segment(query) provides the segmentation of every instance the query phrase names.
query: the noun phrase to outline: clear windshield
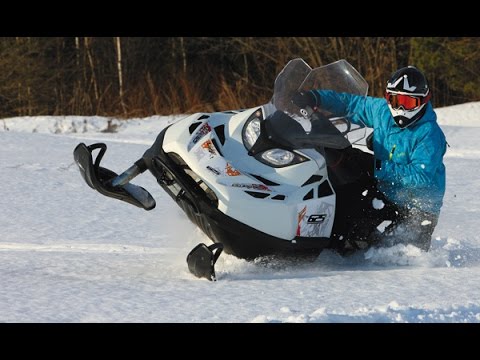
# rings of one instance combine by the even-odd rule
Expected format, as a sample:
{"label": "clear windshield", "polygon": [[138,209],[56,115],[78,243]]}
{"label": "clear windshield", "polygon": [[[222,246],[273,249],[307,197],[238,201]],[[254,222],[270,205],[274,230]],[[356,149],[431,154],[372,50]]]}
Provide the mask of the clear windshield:
{"label": "clear windshield", "polygon": [[300,90],[308,91],[313,89],[326,90],[332,90],[339,93],[349,93],[363,97],[363,105],[368,91],[368,85],[364,78],[357,72],[355,68],[346,61],[342,60],[320,67],[313,69],[303,60],[298,58],[290,61],[275,79],[274,92],[270,105],[266,106],[267,116],[279,110],[285,113],[302,126],[295,126],[295,131],[292,132],[292,127],[288,126],[289,131],[281,128],[285,125],[285,121],[279,121],[277,132],[282,134],[287,140],[298,148],[310,143],[341,149],[346,147],[364,138],[366,132],[363,123],[352,124],[351,120],[354,113],[348,113],[348,106],[336,106],[336,114],[321,107],[313,114],[304,112],[291,102],[293,95]]}

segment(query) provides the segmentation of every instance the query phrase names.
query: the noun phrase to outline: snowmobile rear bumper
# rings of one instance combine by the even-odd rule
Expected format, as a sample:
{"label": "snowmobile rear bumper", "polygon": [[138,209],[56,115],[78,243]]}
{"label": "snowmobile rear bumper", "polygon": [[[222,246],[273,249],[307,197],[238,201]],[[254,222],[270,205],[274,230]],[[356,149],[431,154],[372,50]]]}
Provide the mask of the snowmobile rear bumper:
{"label": "snowmobile rear bumper", "polygon": [[223,243],[225,252],[237,257],[251,260],[260,256],[272,256],[302,258],[314,259],[325,248],[331,247],[331,238],[313,238],[297,237],[292,240],[286,240],[266,234],[226,215],[217,209],[217,201],[207,194],[192,177],[185,172],[186,163],[179,163],[179,155],[165,153],[162,148],[163,139],[167,129],[165,129],[158,136],[151,148],[144,154],[143,158],[148,168],[161,186],[183,210],[192,222],[196,224],[214,243]]}

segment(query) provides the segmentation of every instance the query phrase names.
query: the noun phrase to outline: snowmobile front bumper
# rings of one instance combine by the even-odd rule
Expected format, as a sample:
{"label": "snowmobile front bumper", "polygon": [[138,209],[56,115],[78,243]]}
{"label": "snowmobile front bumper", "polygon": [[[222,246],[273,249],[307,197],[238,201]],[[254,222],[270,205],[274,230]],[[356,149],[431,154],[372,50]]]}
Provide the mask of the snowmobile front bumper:
{"label": "snowmobile front bumper", "polygon": [[331,243],[331,238],[313,238],[297,237],[292,240],[285,240],[262,232],[226,215],[218,210],[216,198],[211,190],[207,191],[186,172],[187,168],[191,172],[189,168],[177,154],[163,152],[162,145],[165,133],[168,128],[160,133],[151,148],[144,154],[143,158],[148,168],[155,177],[160,185],[183,210],[192,222],[196,224],[214,243],[223,243],[225,252],[240,258],[252,260],[261,256],[271,256],[315,259],[323,249],[330,247]]}

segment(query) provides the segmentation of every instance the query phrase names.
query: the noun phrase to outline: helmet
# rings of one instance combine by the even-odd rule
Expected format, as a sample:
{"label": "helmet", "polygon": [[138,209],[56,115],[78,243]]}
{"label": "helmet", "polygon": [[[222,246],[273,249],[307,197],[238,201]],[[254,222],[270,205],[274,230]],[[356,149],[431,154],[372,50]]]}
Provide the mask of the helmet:
{"label": "helmet", "polygon": [[422,117],[426,110],[426,105],[430,99],[431,93],[425,76],[415,66],[410,66],[399,69],[395,72],[387,82],[385,97],[387,100],[388,105],[396,124],[401,128],[406,128]]}

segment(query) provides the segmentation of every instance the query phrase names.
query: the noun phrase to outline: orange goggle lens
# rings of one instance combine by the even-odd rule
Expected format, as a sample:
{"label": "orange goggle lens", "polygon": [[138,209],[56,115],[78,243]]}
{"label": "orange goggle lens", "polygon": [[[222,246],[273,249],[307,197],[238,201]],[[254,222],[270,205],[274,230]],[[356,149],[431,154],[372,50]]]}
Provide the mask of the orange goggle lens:
{"label": "orange goggle lens", "polygon": [[408,95],[400,94],[393,94],[386,91],[385,97],[392,107],[396,109],[402,107],[406,110],[412,110],[418,107],[429,100],[429,96],[423,97],[417,97]]}

